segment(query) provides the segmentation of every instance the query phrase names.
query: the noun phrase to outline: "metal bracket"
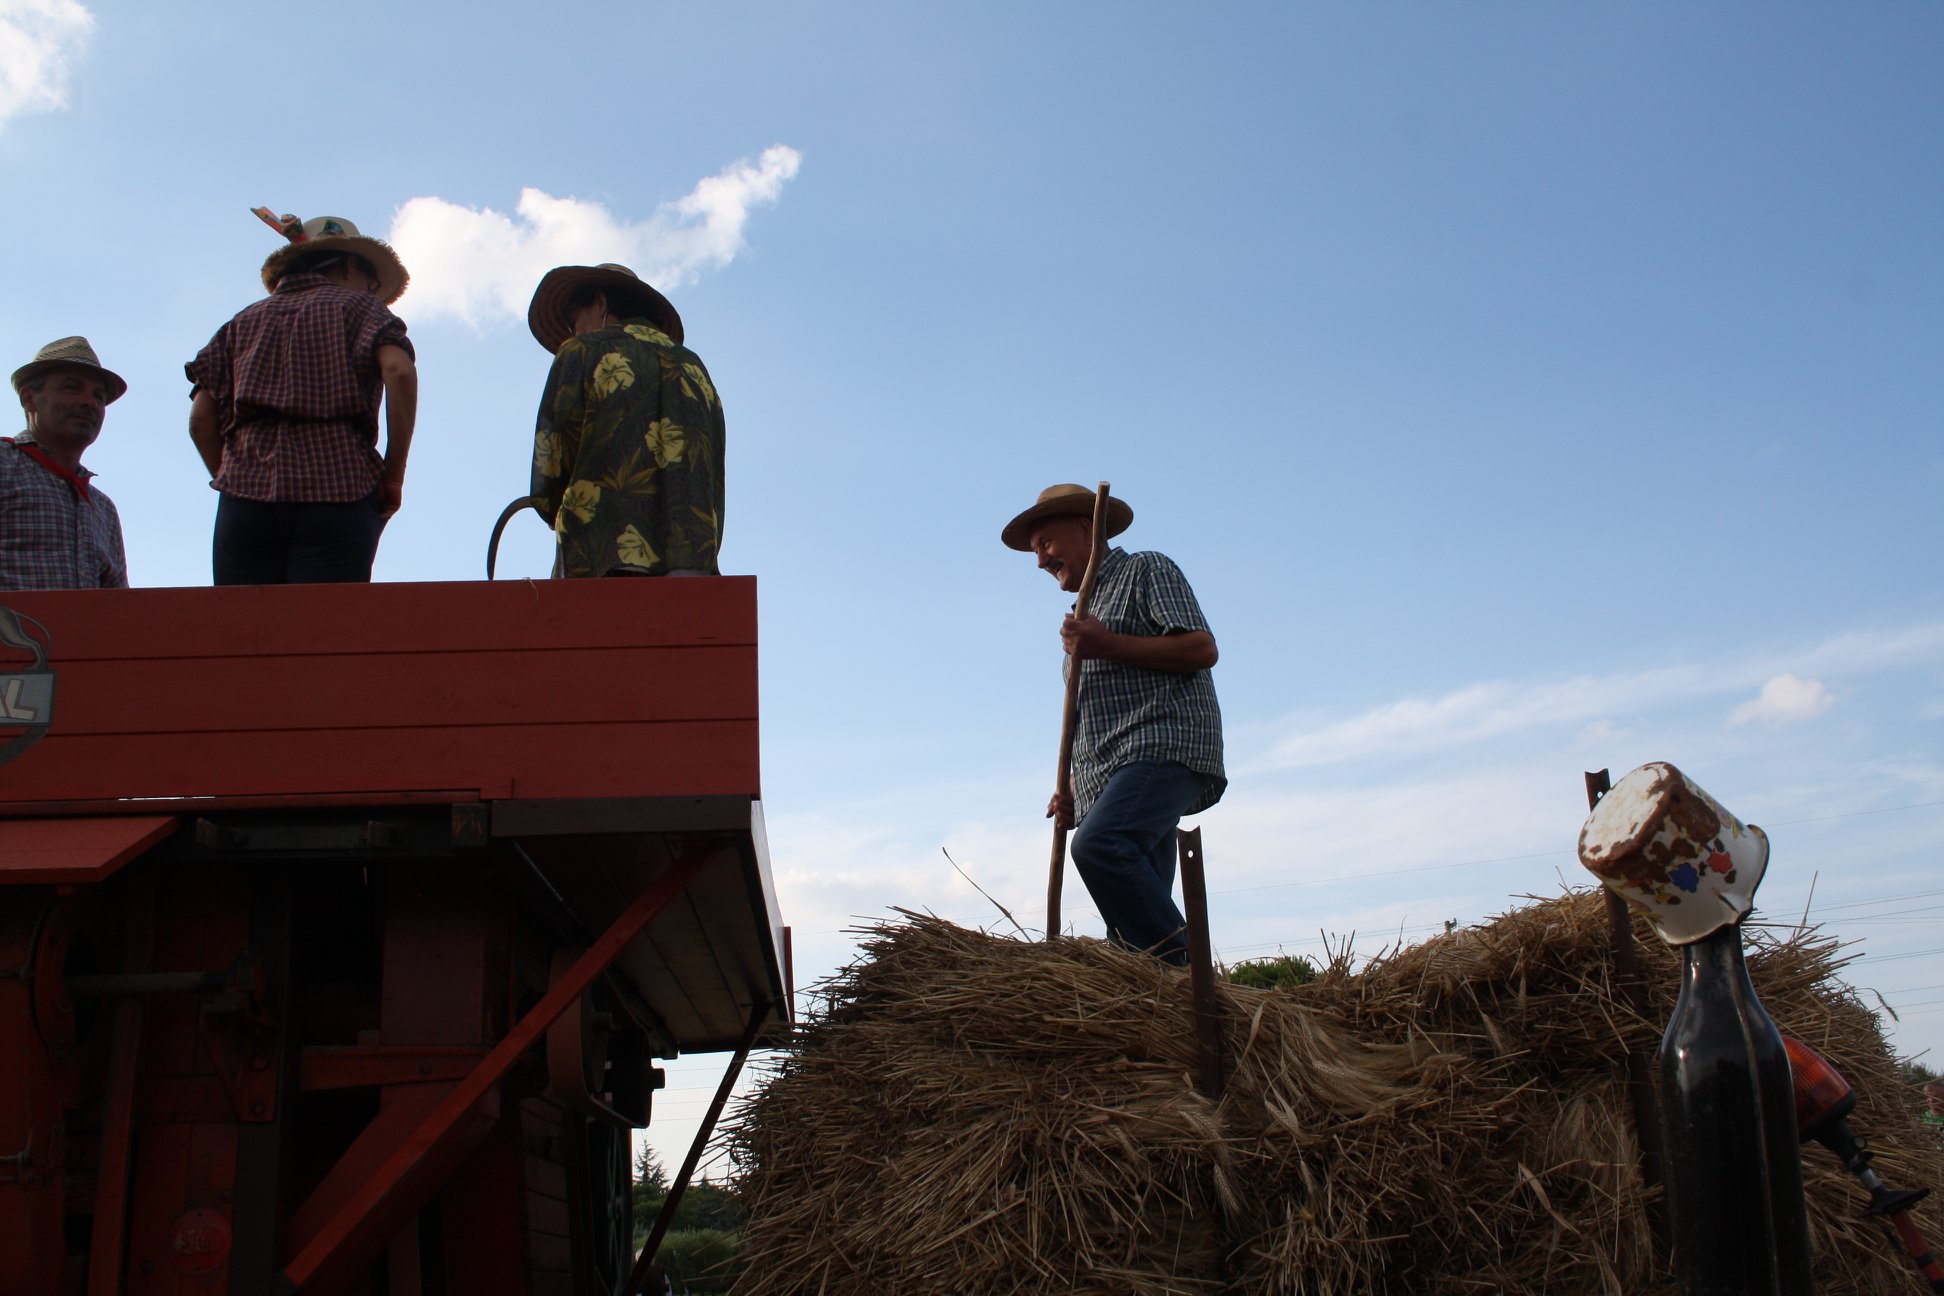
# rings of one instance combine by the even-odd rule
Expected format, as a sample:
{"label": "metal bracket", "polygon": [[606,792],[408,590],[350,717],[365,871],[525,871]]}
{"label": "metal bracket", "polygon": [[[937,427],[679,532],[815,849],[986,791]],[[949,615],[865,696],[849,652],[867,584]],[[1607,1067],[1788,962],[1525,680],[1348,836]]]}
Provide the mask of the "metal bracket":
{"label": "metal bracket", "polygon": [[254,956],[247,951],[240,955],[220,996],[202,1006],[199,1027],[201,1038],[213,1064],[216,1077],[228,1097],[240,1123],[267,1123],[276,1117],[278,1093],[277,1074],[263,1040],[274,1025],[263,1011],[263,973]]}

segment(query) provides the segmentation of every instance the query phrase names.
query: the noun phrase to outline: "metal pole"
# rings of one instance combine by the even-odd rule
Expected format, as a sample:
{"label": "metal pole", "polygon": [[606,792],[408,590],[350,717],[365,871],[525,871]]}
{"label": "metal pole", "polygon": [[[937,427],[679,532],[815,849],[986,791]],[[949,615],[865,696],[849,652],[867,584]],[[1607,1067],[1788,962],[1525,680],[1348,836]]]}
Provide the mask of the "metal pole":
{"label": "metal pole", "polygon": [[[1664,1198],[1652,1193],[1665,1183],[1662,1124],[1656,1099],[1653,1062],[1648,1053],[1634,1048],[1625,1055],[1626,1087],[1635,1124],[1636,1141],[1643,1184],[1648,1191],[1645,1211],[1656,1255],[1665,1263],[1670,1254]],[[1626,902],[1610,888],[1601,888],[1609,921],[1609,953],[1615,994],[1635,1017],[1646,1021],[1645,996],[1632,920]],[[1590,812],[1611,788],[1610,771],[1604,769],[1584,774]]]}
{"label": "metal pole", "polygon": [[755,1005],[748,1025],[678,1173],[671,1185],[634,1267],[619,1296],[636,1296],[654,1264],[658,1253],[686,1187],[714,1130],[716,1123],[772,1005],[766,1002]]}
{"label": "metal pole", "polygon": [[1198,1050],[1198,1089],[1210,1100],[1220,1100],[1225,1090],[1225,1067],[1222,1047],[1220,1007],[1216,992],[1206,897],[1205,872],[1200,829],[1177,831],[1177,845],[1187,923],[1188,951]]}

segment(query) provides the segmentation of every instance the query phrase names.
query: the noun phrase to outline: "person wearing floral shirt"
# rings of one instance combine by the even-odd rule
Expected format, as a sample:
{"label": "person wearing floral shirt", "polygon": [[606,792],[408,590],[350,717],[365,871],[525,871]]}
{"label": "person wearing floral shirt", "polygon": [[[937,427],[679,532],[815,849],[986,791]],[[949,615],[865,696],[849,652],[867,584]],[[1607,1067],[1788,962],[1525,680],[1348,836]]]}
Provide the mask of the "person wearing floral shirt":
{"label": "person wearing floral shirt", "polygon": [[529,325],[535,337],[554,357],[536,420],[531,491],[535,507],[554,529],[557,543],[554,576],[717,574],[724,502],[725,419],[715,387],[699,357],[685,347],[683,325],[672,304],[623,265],[557,267],[542,279],[529,308]]}

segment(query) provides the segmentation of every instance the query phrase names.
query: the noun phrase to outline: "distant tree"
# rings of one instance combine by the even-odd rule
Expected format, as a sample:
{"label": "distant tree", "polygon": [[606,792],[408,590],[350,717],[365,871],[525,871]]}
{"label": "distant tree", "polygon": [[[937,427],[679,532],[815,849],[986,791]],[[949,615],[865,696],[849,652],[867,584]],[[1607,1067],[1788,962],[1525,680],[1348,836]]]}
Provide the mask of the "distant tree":
{"label": "distant tree", "polygon": [[638,1195],[664,1195],[669,1187],[666,1172],[650,1145],[643,1143],[636,1153],[634,1164],[634,1181],[639,1191]]}
{"label": "distant tree", "polygon": [[1310,983],[1317,978],[1316,968],[1302,956],[1283,955],[1271,958],[1247,961],[1229,966],[1226,971],[1227,979],[1233,984],[1252,988],[1267,989],[1290,988]]}
{"label": "distant tree", "polygon": [[[741,1228],[745,1218],[741,1200],[733,1189],[714,1183],[705,1178],[689,1184],[683,1193],[670,1222],[670,1233],[704,1230],[732,1232]],[[644,1242],[654,1220],[661,1210],[670,1187],[664,1177],[654,1181],[660,1187],[650,1187],[650,1181],[642,1180],[634,1199],[634,1227],[637,1244]]]}
{"label": "distant tree", "polygon": [[1939,1079],[1939,1073],[1915,1059],[1903,1059],[1898,1062],[1900,1080],[1914,1089],[1920,1089],[1929,1082]]}
{"label": "distant tree", "polygon": [[728,1291],[740,1271],[740,1240],[736,1234],[714,1229],[695,1229],[669,1233],[660,1249],[659,1258],[674,1290],[679,1293],[723,1293]]}

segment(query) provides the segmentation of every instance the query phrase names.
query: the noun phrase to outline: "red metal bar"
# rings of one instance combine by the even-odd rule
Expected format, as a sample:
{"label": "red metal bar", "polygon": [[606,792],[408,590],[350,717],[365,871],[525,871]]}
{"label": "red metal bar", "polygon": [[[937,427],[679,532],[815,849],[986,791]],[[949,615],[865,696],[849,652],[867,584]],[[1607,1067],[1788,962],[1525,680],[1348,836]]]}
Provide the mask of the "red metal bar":
{"label": "red metal bar", "polygon": [[757,1036],[771,1009],[769,1003],[758,1003],[753,1007],[750,1020],[681,1167],[666,1196],[646,1242],[628,1279],[621,1289],[621,1296],[636,1296],[640,1293],[687,1185],[697,1165]]}
{"label": "red metal bar", "polygon": [[1219,1100],[1225,1091],[1225,1074],[1220,1025],[1220,1007],[1215,987],[1200,828],[1177,832],[1177,845],[1186,913],[1190,971],[1198,1050],[1198,1088],[1209,1100]]}
{"label": "red metal bar", "polygon": [[475,1104],[495,1088],[515,1062],[544,1035],[548,1027],[566,1011],[619,954],[680,893],[716,851],[696,848],[677,852],[668,870],[656,878],[489,1053],[480,1065],[452,1090],[357,1194],[326,1221],[313,1239],[286,1265],[277,1283],[279,1293],[296,1293],[328,1280],[341,1266],[354,1263],[366,1245],[382,1245],[383,1239],[371,1235],[384,1222],[385,1210],[423,1186],[421,1167],[458,1127]]}
{"label": "red metal bar", "polygon": [[[130,1176],[145,1006],[141,997],[118,1000],[114,1010],[114,1033],[101,1142],[88,1275],[88,1296],[117,1296],[122,1290],[122,1273],[127,1240]],[[124,897],[122,971],[146,972],[152,959],[156,880],[153,872],[139,870],[131,877]]]}

